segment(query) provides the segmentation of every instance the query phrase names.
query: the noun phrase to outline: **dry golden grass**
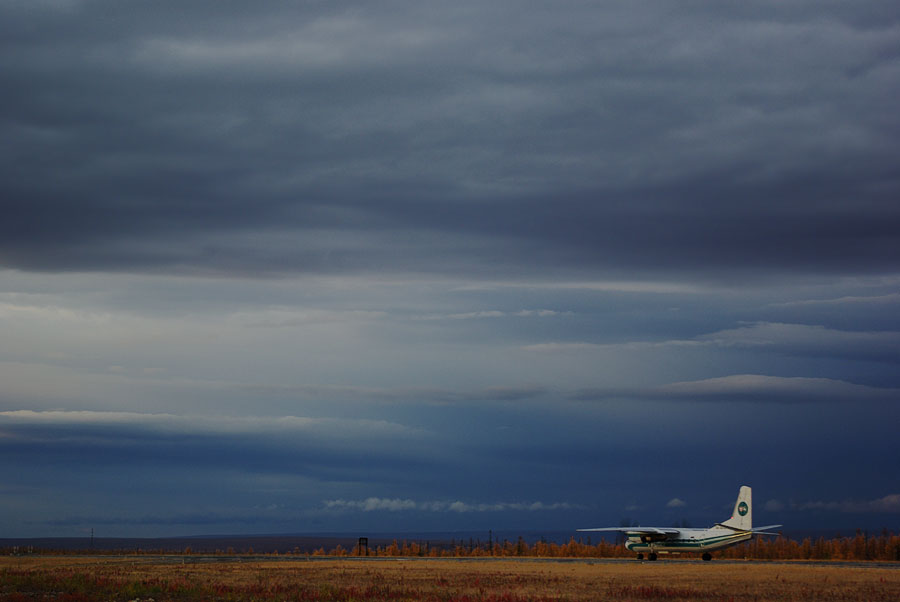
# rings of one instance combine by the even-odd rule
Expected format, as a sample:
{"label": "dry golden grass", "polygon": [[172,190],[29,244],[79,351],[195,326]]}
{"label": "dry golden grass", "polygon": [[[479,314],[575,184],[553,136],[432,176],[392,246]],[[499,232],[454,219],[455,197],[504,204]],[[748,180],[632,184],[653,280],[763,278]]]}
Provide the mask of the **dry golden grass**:
{"label": "dry golden grass", "polygon": [[446,560],[423,559],[366,561],[354,560],[185,563],[173,558],[162,561],[151,557],[87,558],[6,558],[0,558],[0,600],[58,599],[63,600],[208,600],[422,600],[450,602],[549,600],[783,600],[900,601],[900,569],[879,567],[815,566],[781,563],[689,563],[669,560],[650,563],[631,561],[597,563],[573,562]]}

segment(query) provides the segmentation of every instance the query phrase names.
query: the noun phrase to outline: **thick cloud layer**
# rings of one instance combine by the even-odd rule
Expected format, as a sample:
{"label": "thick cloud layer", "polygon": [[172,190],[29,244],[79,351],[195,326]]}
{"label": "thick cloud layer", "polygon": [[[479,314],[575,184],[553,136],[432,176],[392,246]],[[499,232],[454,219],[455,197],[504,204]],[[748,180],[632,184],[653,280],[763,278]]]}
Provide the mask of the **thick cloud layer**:
{"label": "thick cloud layer", "polygon": [[739,484],[754,486],[758,519],[804,529],[897,527],[895,433],[900,416],[900,112],[900,11],[894,2],[771,2],[742,6],[677,3],[348,2],[250,5],[235,2],[137,3],[49,0],[0,3],[0,504],[0,530],[11,535],[75,535],[100,525],[107,535],[459,529],[569,529],[621,522],[705,524],[725,517]]}
{"label": "thick cloud layer", "polygon": [[345,3],[287,8],[205,3],[135,6],[77,2],[6,6],[3,21],[3,145],[1,259],[7,267],[47,270],[179,270],[251,273],[378,271],[473,273],[572,271],[594,273],[750,272],[877,273],[898,263],[897,113],[900,13],[887,2],[824,7],[819,3],[775,3],[764,8],[573,3],[562,5],[395,3],[385,6]]}

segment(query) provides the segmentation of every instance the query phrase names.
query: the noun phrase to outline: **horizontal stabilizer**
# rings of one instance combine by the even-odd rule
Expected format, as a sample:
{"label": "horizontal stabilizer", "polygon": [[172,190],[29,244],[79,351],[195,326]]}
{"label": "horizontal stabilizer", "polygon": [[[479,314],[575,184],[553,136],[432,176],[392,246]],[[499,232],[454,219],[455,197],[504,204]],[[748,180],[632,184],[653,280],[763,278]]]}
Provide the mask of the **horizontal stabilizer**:
{"label": "horizontal stabilizer", "polygon": [[761,534],[772,535],[779,535],[779,533],[766,532],[767,529],[772,529],[781,527],[783,525],[770,525],[762,527],[750,529],[742,529],[732,526],[731,526],[726,523],[716,523],[715,526],[722,527],[729,529],[736,532],[743,533]]}
{"label": "horizontal stabilizer", "polygon": [[752,530],[752,534],[771,535],[782,535],[777,532],[771,532],[767,530],[772,529],[778,528],[783,526],[781,525],[768,525],[762,527],[756,528]]}

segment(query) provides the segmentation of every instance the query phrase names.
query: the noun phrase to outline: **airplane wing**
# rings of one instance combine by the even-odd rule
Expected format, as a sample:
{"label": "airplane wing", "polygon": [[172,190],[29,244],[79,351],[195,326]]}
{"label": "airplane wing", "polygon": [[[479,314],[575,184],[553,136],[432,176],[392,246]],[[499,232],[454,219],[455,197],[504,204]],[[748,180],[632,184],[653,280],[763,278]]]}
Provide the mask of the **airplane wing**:
{"label": "airplane wing", "polygon": [[599,528],[577,529],[577,531],[584,532],[619,532],[644,535],[666,536],[665,537],[677,535],[680,531],[678,529],[670,528],[642,527],[607,527],[603,528]]}

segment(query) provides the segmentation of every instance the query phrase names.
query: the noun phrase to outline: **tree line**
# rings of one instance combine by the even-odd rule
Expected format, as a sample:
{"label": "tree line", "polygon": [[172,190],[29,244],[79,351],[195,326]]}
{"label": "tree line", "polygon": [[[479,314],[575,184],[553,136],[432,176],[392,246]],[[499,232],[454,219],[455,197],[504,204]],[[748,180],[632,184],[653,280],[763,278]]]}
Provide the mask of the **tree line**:
{"label": "tree line", "polygon": [[[714,552],[717,557],[736,559],[777,560],[807,560],[900,561],[900,536],[886,530],[875,536],[858,530],[853,537],[836,536],[831,538],[819,537],[815,539],[809,537],[799,540],[783,536],[771,537],[757,537],[748,542]],[[452,542],[448,544],[432,544],[413,541],[393,541],[390,545],[374,547],[367,552],[372,556],[479,557],[487,556],[504,557],[584,558],[634,558],[635,553],[625,549],[622,543],[603,541],[596,543],[573,538],[562,544],[540,540],[530,544],[520,536],[515,542],[507,540],[490,543],[474,542]],[[318,556],[355,556],[365,554],[361,549],[347,549],[339,545],[329,550],[321,547],[312,553]]]}

